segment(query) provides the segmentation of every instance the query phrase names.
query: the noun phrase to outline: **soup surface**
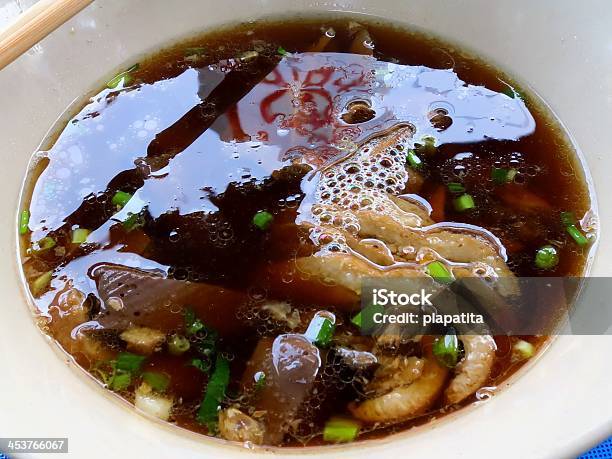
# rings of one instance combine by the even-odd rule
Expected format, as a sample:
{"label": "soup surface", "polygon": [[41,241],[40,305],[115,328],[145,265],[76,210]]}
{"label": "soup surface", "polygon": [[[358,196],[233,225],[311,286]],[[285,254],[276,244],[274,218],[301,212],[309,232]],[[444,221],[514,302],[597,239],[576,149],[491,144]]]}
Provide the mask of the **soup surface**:
{"label": "soup surface", "polygon": [[365,334],[360,297],[365,279],[423,279],[444,290],[466,277],[486,280],[486,290],[501,301],[515,294],[514,278],[581,275],[590,246],[590,199],[583,173],[563,132],[541,105],[496,68],[450,44],[390,25],[362,18],[334,17],[247,23],[216,30],[128,66],[85,103],[34,158],[19,224],[22,266],[43,327],[75,361],[104,385],[148,413],[191,430],[251,445],[310,445],[358,440],[402,430],[493,395],[498,385],[536,352],[544,337],[467,333],[452,327],[434,327],[419,335],[396,329]]}

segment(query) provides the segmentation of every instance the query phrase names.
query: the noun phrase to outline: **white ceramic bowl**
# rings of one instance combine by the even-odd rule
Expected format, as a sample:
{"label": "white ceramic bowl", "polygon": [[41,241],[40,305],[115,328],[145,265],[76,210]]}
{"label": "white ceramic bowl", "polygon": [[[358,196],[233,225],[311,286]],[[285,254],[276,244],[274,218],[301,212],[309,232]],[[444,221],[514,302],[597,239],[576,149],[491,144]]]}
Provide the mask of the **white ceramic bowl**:
{"label": "white ceramic bowl", "polygon": [[[605,0],[576,1],[488,0],[437,1],[415,0],[365,0],[326,2],[287,0],[220,1],[203,0],[99,0],[0,73],[1,216],[4,223],[0,228],[2,312],[0,335],[0,434],[4,437],[69,437],[70,453],[75,457],[144,457],[148,458],[191,457],[255,458],[267,454],[227,445],[146,420],[101,390],[76,370],[65,355],[57,352],[33,325],[23,292],[15,256],[15,222],[20,186],[31,154],[57,118],[69,104],[107,79],[125,61],[213,25],[281,13],[344,10],[377,15],[426,29],[464,45],[493,60],[536,90],[560,117],[581,148],[592,173],[603,231],[591,275],[608,276],[612,273],[611,234],[605,230],[612,217],[612,157],[609,153],[612,139],[612,3]],[[467,457],[549,458],[574,457],[612,433],[612,336],[557,338],[549,349],[490,401],[429,425],[387,439],[353,446],[301,451],[305,455],[321,457]],[[297,453],[283,450],[278,456]]]}

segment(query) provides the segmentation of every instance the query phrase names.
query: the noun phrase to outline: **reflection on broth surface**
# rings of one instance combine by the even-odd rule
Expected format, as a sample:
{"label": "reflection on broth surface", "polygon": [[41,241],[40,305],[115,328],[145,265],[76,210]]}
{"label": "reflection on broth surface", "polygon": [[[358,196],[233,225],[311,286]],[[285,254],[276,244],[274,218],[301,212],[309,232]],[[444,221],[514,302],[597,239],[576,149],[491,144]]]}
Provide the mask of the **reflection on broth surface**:
{"label": "reflection on broth surface", "polygon": [[376,337],[361,334],[360,292],[365,278],[422,278],[440,290],[465,277],[486,278],[488,298],[503,300],[517,294],[516,276],[568,276],[582,273],[590,241],[589,194],[571,148],[546,111],[494,68],[445,43],[384,24],[341,18],[245,24],[214,32],[162,52],[116,76],[63,127],[47,149],[36,156],[20,224],[23,269],[47,332],[82,366],[105,385],[150,414],[196,431],[252,445],[306,445],[350,441],[391,433],[427,421],[482,397],[535,353],[544,337],[472,335],[450,328],[432,329],[426,335],[386,334]]}

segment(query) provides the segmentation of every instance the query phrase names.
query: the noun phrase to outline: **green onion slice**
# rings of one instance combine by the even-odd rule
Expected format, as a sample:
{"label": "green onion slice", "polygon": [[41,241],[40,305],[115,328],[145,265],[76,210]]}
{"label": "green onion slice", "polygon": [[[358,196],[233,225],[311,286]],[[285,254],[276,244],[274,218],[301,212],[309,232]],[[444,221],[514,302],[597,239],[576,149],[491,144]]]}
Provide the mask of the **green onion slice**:
{"label": "green onion slice", "polygon": [[184,315],[186,332],[188,335],[192,335],[205,328],[204,324],[200,319],[196,317],[195,312],[191,309],[186,309]]}
{"label": "green onion slice", "polygon": [[259,229],[264,230],[268,229],[272,222],[274,218],[272,214],[266,211],[261,211],[256,213],[252,220],[253,224],[259,228]]}
{"label": "green onion slice", "polygon": [[255,390],[259,391],[260,390],[264,388],[266,384],[266,374],[262,371],[258,371],[260,372],[255,373],[254,377],[255,379]]}
{"label": "green onion slice", "polygon": [[335,417],[328,420],[324,426],[323,437],[325,441],[332,442],[349,442],[355,440],[359,433],[360,427],[359,423],[351,419]]}
{"label": "green onion slice", "polygon": [[335,323],[329,318],[319,314],[316,314],[311,321],[304,335],[311,342],[320,347],[328,347],[331,341],[335,330]]}
{"label": "green onion slice", "polygon": [[576,225],[569,225],[566,229],[568,233],[576,243],[580,246],[584,246],[588,244],[589,242],[588,238],[578,229]]}
{"label": "green onion slice", "polygon": [[454,282],[454,278],[452,274],[446,266],[442,262],[438,261],[433,261],[426,266],[426,273],[440,283],[447,284]]}
{"label": "green onion slice", "polygon": [[32,253],[38,255],[46,252],[56,246],[56,242],[55,239],[49,236],[45,236],[36,242],[32,246]]}
{"label": "green onion slice", "polygon": [[142,377],[143,381],[147,383],[153,390],[160,392],[164,392],[168,388],[170,381],[170,377],[162,373],[154,372],[143,372]]}
{"label": "green onion slice", "polygon": [[193,358],[189,361],[189,365],[194,367],[201,371],[202,372],[208,374],[211,368],[211,363],[207,360],[202,359],[198,358]]}
{"label": "green onion slice", "polygon": [[416,146],[416,150],[425,154],[426,155],[430,155],[435,154],[437,150],[435,145],[436,139],[431,136],[425,136],[421,138],[421,142]]}
{"label": "green onion slice", "polygon": [[535,353],[535,347],[530,343],[524,340],[518,340],[513,346],[514,355],[519,357],[521,359],[527,359],[532,357]]}
{"label": "green onion slice", "polygon": [[229,361],[221,356],[217,356],[214,370],[208,382],[205,392],[204,398],[198,410],[196,418],[199,423],[208,425],[209,431],[214,431],[218,421],[218,414],[219,406],[225,396],[230,377],[230,370]]}
{"label": "green onion slice", "polygon": [[21,213],[20,215],[19,222],[19,234],[23,235],[27,233],[29,230],[30,211],[28,209],[24,209]]}
{"label": "green onion slice", "polygon": [[87,238],[91,232],[90,230],[83,228],[78,228],[72,231],[72,243],[75,244],[82,244],[86,242]]}
{"label": "green onion slice", "polygon": [[52,279],[52,275],[53,271],[47,271],[35,279],[31,284],[31,291],[33,296],[37,296],[47,289]]}
{"label": "green onion slice", "polygon": [[108,384],[110,389],[114,391],[121,391],[126,389],[130,386],[132,378],[130,372],[116,372],[110,379]]}
{"label": "green onion slice", "polygon": [[407,153],[406,159],[410,167],[417,170],[422,169],[423,165],[422,161],[419,157],[414,150],[410,149]]}
{"label": "green onion slice", "polygon": [[459,340],[455,334],[448,334],[437,338],[434,342],[432,351],[437,360],[443,365],[450,368],[454,368],[457,364],[459,360],[460,349],[459,348]]}
{"label": "green onion slice", "polygon": [[573,212],[567,211],[560,213],[560,218],[561,222],[566,228],[567,232],[576,243],[580,246],[584,246],[588,244],[589,240],[583,233],[579,228],[579,224]]}
{"label": "green onion slice", "polygon": [[127,232],[131,232],[131,231],[141,227],[145,225],[144,216],[140,213],[130,213],[127,219],[122,222],[123,227]]}
{"label": "green onion slice", "polygon": [[518,173],[517,169],[510,168],[512,169],[500,168],[493,168],[491,172],[491,177],[495,183],[499,184],[503,184],[507,183],[512,182]]}
{"label": "green onion slice", "polygon": [[280,45],[277,49],[277,53],[282,56],[284,57],[289,55],[291,54],[287,51],[281,46]]}
{"label": "green onion slice", "polygon": [[168,350],[170,354],[175,355],[180,355],[187,351],[190,347],[190,343],[188,339],[181,335],[172,335],[168,341]]}
{"label": "green onion slice", "polygon": [[374,321],[374,315],[379,313],[380,314],[384,314],[385,310],[384,306],[380,305],[370,304],[362,309],[358,314],[354,316],[351,320],[352,323],[361,329],[362,333],[367,333],[374,329],[377,324]]}
{"label": "green onion slice", "polygon": [[115,89],[121,82],[123,86],[128,84],[132,81],[132,77],[130,74],[135,71],[139,68],[139,64],[135,64],[125,71],[118,74],[110,80],[107,84],[107,88],[111,89]]}
{"label": "green onion slice", "polygon": [[117,191],[113,197],[112,198],[111,202],[115,205],[120,207],[124,207],[132,197],[132,194],[125,192],[121,191]]}
{"label": "green onion slice", "polygon": [[454,200],[454,206],[456,211],[461,212],[474,208],[475,204],[473,198],[470,194],[465,193]]}
{"label": "green onion slice", "polygon": [[135,373],[139,371],[146,357],[127,352],[121,352],[118,356],[115,365],[115,369],[118,371],[122,371],[131,373]]}
{"label": "green onion slice", "polygon": [[537,250],[535,258],[535,264],[537,268],[544,269],[553,269],[559,262],[559,257],[558,252],[556,248],[550,245],[546,245]]}
{"label": "green onion slice", "polygon": [[460,183],[456,182],[452,182],[447,185],[450,192],[455,193],[464,193],[465,191],[465,187]]}

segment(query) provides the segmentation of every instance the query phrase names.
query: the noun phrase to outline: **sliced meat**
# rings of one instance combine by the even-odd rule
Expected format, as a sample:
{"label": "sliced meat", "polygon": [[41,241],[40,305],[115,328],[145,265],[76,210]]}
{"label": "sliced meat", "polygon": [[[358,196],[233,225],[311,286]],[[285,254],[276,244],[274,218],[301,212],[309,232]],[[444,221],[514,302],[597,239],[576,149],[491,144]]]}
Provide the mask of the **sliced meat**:
{"label": "sliced meat", "polygon": [[370,278],[383,277],[387,278],[394,277],[420,277],[423,275],[421,271],[409,267],[384,270],[378,269],[371,264],[353,255],[344,253],[331,253],[333,254],[317,255],[298,259],[296,262],[299,270],[309,275],[317,277],[327,284],[335,284],[349,289],[357,294],[361,294],[362,281],[366,278]]}
{"label": "sliced meat", "polygon": [[455,369],[455,375],[446,389],[444,395],[445,399],[448,404],[454,404],[462,401],[484,385],[490,375],[495,357],[496,345],[495,341],[491,335],[460,335],[459,338],[463,343],[465,351],[465,356]]}
{"label": "sliced meat", "polygon": [[137,326],[128,328],[120,334],[120,338],[127,343],[127,349],[133,352],[146,355],[149,355],[161,349],[162,344],[166,338],[166,334],[158,330],[146,327],[139,327]]}
{"label": "sliced meat", "polygon": [[[363,421],[372,423],[377,422],[391,422],[395,423],[412,418],[424,413],[435,401],[443,389],[448,375],[448,369],[439,365],[433,356],[427,356],[422,363],[417,359],[410,361],[414,367],[412,371],[408,368],[400,374],[403,376],[394,381],[395,387],[390,391],[386,393],[349,406],[351,413],[357,418]],[[422,365],[419,376],[414,378],[420,365]]]}
{"label": "sliced meat", "polygon": [[236,408],[227,408],[219,412],[219,430],[221,437],[231,441],[244,442],[250,442],[258,445],[263,443],[264,435],[264,428],[259,422]]}
{"label": "sliced meat", "polygon": [[219,332],[221,336],[228,336],[240,333],[246,325],[236,319],[236,311],[248,301],[246,294],[233,291],[229,289],[213,285],[165,278],[161,274],[118,265],[103,264],[93,267],[90,274],[96,282],[99,296],[103,303],[101,312],[95,319],[105,328],[124,330],[131,326],[155,328],[164,333],[180,328],[184,322],[183,309],[190,307],[205,324]]}
{"label": "sliced meat", "polygon": [[255,410],[265,412],[264,418],[266,429],[264,436],[264,444],[279,445],[294,421],[301,406],[306,402],[315,382],[321,363],[321,359],[318,349],[301,335],[289,334],[280,336],[275,339],[269,338],[261,338],[248,362],[241,381],[245,387],[253,389],[257,377],[262,371],[265,376],[265,385],[257,389],[252,404]]}

